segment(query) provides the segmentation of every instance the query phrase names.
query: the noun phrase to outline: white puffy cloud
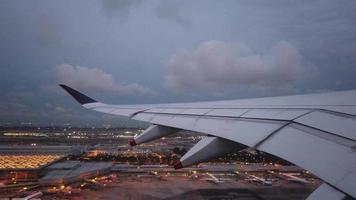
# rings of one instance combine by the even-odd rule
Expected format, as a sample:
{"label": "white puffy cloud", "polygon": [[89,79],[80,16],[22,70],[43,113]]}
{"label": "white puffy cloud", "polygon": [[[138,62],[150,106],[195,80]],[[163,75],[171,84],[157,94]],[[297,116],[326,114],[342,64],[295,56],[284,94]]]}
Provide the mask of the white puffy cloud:
{"label": "white puffy cloud", "polygon": [[58,77],[60,82],[68,85],[72,87],[77,88],[94,91],[111,93],[121,95],[151,95],[155,93],[154,91],[141,85],[136,83],[128,84],[120,84],[115,82],[111,74],[109,74],[97,68],[90,68],[79,66],[73,66],[69,64],[62,64],[57,67]]}
{"label": "white puffy cloud", "polygon": [[168,74],[166,78],[168,85],[178,89],[184,89],[192,87],[208,87],[225,85],[240,86],[275,86],[289,84],[301,79],[306,72],[306,70],[301,61],[302,59],[299,51],[286,41],[281,41],[265,52],[261,53],[246,53],[237,45],[230,44],[222,41],[212,40],[203,43],[196,49],[192,51],[188,50],[182,50],[171,56],[167,63],[168,69]]}

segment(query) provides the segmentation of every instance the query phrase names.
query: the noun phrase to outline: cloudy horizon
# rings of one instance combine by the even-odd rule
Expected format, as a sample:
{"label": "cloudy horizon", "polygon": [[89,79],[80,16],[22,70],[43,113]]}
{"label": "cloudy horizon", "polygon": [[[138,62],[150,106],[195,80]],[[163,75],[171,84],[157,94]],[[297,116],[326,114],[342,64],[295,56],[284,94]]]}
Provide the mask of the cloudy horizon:
{"label": "cloudy horizon", "polygon": [[335,1],[327,0],[308,1],[304,0],[240,1],[197,1],[159,0],[147,1],[137,0],[53,1],[35,0],[31,1],[3,0],[0,4],[0,88],[0,125],[15,125],[24,122],[39,125],[60,125],[69,123],[75,126],[101,126],[105,124],[127,127],[141,125],[124,118],[97,113],[83,109],[58,87],[58,83],[64,83],[87,94],[100,101],[117,104],[158,103],[183,102],[232,99],[356,89],[356,27],[354,23],[356,19],[356,1],[350,0]]}

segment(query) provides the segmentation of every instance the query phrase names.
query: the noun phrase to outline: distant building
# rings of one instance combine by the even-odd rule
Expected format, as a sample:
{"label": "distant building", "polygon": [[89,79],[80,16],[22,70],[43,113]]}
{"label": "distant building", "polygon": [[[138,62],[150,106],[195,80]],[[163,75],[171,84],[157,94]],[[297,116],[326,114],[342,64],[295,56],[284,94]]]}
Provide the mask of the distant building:
{"label": "distant building", "polygon": [[33,145],[31,146],[0,146],[0,178],[1,182],[5,183],[15,183],[25,181],[37,180],[43,173],[43,169],[47,166],[60,160],[67,156],[80,153],[80,148],[69,146],[41,146]]}

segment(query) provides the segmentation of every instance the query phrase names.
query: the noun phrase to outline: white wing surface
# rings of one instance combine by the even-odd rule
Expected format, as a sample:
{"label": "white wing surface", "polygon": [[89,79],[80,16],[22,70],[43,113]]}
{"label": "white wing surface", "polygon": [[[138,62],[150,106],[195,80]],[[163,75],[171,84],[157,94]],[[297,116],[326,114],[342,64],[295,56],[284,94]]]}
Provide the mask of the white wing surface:
{"label": "white wing surface", "polygon": [[314,192],[311,198],[316,199],[320,194],[327,195],[337,194],[334,199],[341,199],[345,197],[351,197],[356,198],[356,90],[318,94],[314,94],[225,101],[187,103],[138,105],[111,105],[100,103],[65,85],[60,85],[64,89],[86,108],[93,110],[110,114],[127,116],[133,119],[148,122],[153,125],[142,134],[129,142],[132,146],[174,133],[181,129],[204,133],[210,136],[201,141],[182,157],[180,161],[174,168],[186,167],[238,148],[251,147],[272,154],[289,161],[313,173],[325,182],[322,187]]}

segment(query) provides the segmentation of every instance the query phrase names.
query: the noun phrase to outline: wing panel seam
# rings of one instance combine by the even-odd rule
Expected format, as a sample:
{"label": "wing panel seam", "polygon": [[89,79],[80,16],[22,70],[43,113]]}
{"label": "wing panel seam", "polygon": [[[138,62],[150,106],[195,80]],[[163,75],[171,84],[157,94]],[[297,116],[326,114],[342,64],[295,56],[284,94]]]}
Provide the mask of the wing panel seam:
{"label": "wing panel seam", "polygon": [[264,138],[253,146],[254,149],[256,149],[261,145],[268,140],[277,133],[284,128],[294,122],[289,122],[285,124],[273,131],[273,132],[269,134]]}

